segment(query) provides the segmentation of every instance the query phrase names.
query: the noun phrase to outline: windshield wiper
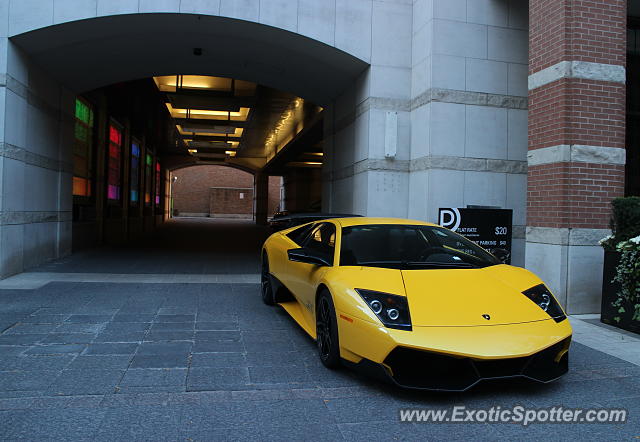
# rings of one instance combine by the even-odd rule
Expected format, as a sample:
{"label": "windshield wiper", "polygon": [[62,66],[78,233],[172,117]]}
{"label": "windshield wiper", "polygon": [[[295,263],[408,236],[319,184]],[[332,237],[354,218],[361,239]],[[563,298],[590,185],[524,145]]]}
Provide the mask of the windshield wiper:
{"label": "windshield wiper", "polygon": [[446,263],[427,261],[412,261],[408,262],[403,262],[404,265],[408,267],[421,267],[442,268],[476,268],[473,264],[461,262],[459,263]]}
{"label": "windshield wiper", "polygon": [[363,266],[391,266],[403,268],[417,267],[430,268],[475,268],[474,264],[466,263],[444,263],[429,261],[411,261],[389,260],[387,261],[364,261],[358,262],[354,265]]}

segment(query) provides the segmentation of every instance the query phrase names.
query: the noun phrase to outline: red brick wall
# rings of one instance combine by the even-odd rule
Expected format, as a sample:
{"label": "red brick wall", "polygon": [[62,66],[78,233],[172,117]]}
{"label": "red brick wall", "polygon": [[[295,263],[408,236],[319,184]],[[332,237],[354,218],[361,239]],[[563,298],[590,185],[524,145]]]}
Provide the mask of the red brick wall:
{"label": "red brick wall", "polygon": [[609,227],[610,201],[624,192],[624,166],[583,163],[555,163],[529,167],[528,177],[529,186],[528,199],[528,225],[544,227],[600,228],[604,229]]}
{"label": "red brick wall", "polygon": [[[530,0],[529,69],[530,75],[562,61],[578,61],[618,65],[626,65],[626,0]],[[530,91],[529,96],[529,150],[561,145],[578,145],[625,148],[625,85],[603,81],[576,79],[561,79]],[[611,199],[624,194],[624,166],[573,162],[562,162],[530,166],[528,176],[528,201],[527,224],[531,226],[583,228],[608,228]]]}
{"label": "red brick wall", "polygon": [[627,0],[531,0],[529,4],[530,26],[530,41],[529,72],[534,73],[564,60],[583,61],[607,64],[624,65],[626,61],[626,22]]}
{"label": "red brick wall", "polygon": [[269,176],[269,189],[268,212],[268,216],[272,216],[273,214],[281,209],[280,205],[281,205],[280,197],[281,187],[281,177],[273,176]]}
{"label": "red brick wall", "polygon": [[219,188],[210,188],[209,208],[211,216],[236,215],[246,215],[249,219],[253,212],[253,189]]}
{"label": "red brick wall", "polygon": [[625,86],[621,84],[579,79],[562,79],[534,90],[529,93],[529,150],[563,144],[571,145],[575,144],[582,145],[614,147],[625,148],[625,121],[626,117],[625,100]]}
{"label": "red brick wall", "polygon": [[[197,213],[201,214],[218,213],[232,214],[237,213],[246,213],[245,208],[247,203],[251,209],[248,213],[251,214],[253,210],[253,192],[247,190],[244,201],[236,206],[236,200],[229,199],[228,207],[216,205],[215,212],[211,212],[211,188],[253,188],[254,184],[253,174],[230,167],[202,165],[175,170],[172,175],[178,179],[172,184],[173,208],[180,213]],[[279,204],[280,192],[279,178],[270,176],[269,197],[269,214],[275,212]],[[241,212],[234,212],[234,210],[240,210],[239,207],[243,207]]]}

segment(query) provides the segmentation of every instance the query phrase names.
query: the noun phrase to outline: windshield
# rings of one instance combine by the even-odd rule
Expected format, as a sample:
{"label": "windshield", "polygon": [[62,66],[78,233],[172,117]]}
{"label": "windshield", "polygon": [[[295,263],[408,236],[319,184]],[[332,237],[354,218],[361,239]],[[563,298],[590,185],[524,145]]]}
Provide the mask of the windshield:
{"label": "windshield", "polygon": [[346,227],[342,229],[340,260],[340,266],[366,266],[408,269],[431,268],[476,268],[499,264],[499,260],[479,246],[460,235],[437,226],[409,225],[389,225],[366,225]]}

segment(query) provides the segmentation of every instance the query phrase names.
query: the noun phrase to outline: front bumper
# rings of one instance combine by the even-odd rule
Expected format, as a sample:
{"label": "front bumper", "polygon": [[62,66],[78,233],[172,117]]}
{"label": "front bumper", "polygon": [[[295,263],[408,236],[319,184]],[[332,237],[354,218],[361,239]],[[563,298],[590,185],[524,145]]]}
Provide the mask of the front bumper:
{"label": "front bumper", "polygon": [[457,357],[402,347],[398,347],[392,351],[382,365],[363,358],[355,367],[369,374],[404,388],[444,391],[465,391],[483,380],[521,377],[544,383],[550,382],[560,377],[568,371],[568,349],[571,337],[531,356],[517,358],[482,360],[465,357]]}
{"label": "front bumper", "polygon": [[369,322],[356,319],[351,322],[339,322],[341,345],[344,358],[361,370],[405,388],[450,391],[465,391],[482,380],[521,377],[541,382],[550,382],[560,377],[568,371],[568,351],[571,340],[571,328],[567,319],[559,324],[552,320],[530,323],[476,327],[414,327],[413,331],[390,330]]}

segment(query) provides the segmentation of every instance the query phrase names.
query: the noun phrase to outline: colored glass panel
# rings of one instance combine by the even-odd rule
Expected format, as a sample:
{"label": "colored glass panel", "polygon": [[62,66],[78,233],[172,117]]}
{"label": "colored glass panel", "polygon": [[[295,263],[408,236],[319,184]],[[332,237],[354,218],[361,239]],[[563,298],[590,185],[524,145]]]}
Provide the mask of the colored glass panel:
{"label": "colored glass panel", "polygon": [[110,142],[119,145],[121,145],[122,138],[122,134],[120,130],[114,126],[110,126]]}
{"label": "colored glass panel", "polygon": [[115,201],[120,199],[121,179],[121,159],[122,147],[121,143],[122,139],[122,130],[113,124],[109,125],[109,154],[108,161],[107,184],[107,196],[109,200]]}
{"label": "colored glass panel", "polygon": [[161,167],[159,163],[160,162],[156,162],[156,168],[155,189],[155,202],[156,206],[160,206],[160,201],[161,179]]}
{"label": "colored glass panel", "polygon": [[130,201],[135,204],[137,204],[139,200],[139,187],[140,165],[140,149],[139,145],[133,141],[131,149],[131,155],[130,194]]}
{"label": "colored glass panel", "polygon": [[73,194],[80,196],[90,196],[90,188],[87,184],[88,180],[73,176]]}
{"label": "colored glass panel", "polygon": [[146,154],[145,161],[146,159],[145,170],[145,205],[151,205],[152,198],[152,194],[153,188],[152,190],[153,170],[152,166],[153,164],[153,158],[151,154]]}
{"label": "colored glass panel", "polygon": [[86,197],[91,196],[93,172],[92,161],[94,114],[90,105],[78,97],[75,103],[75,115],[73,157],[73,195]]}

